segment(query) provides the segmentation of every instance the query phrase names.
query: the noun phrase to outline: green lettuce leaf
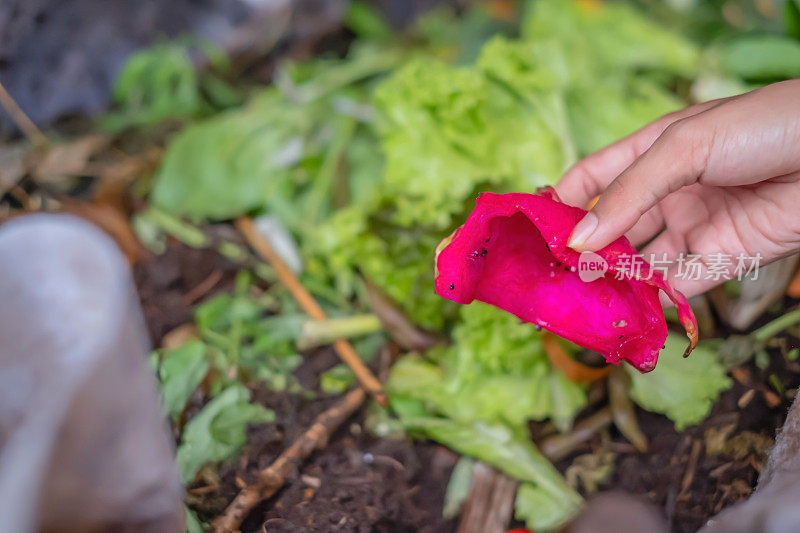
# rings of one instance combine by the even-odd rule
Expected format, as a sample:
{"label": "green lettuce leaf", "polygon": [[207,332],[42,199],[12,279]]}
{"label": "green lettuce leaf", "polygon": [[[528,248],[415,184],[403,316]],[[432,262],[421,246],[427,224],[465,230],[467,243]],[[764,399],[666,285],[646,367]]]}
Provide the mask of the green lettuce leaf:
{"label": "green lettuce leaf", "polygon": [[240,215],[253,208],[267,204],[270,199],[283,199],[287,197],[285,189],[291,187],[292,168],[307,154],[307,139],[313,132],[319,111],[299,106],[288,101],[275,89],[269,89],[244,109],[228,112],[184,129],[170,144],[155,179],[150,201],[169,212],[197,219],[225,219]]}
{"label": "green lettuce leaf", "polygon": [[631,398],[644,409],[667,415],[675,424],[676,428],[680,430],[689,425],[701,422],[707,415],[720,393],[730,387],[732,381],[726,376],[724,368],[717,360],[716,352],[703,343],[699,344],[688,358],[683,357],[686,341],[685,337],[671,332],[667,338],[665,347],[659,355],[658,366],[651,372],[642,374],[626,365],[626,369],[631,377]]}
{"label": "green lettuce leaf", "polygon": [[561,499],[561,495],[533,483],[521,483],[518,487],[515,502],[515,518],[526,523],[527,527],[534,531],[546,531],[553,530],[567,521],[575,512],[579,504],[571,500],[566,502]]}
{"label": "green lettuce leaf", "polygon": [[566,166],[561,143],[531,105],[499,84],[491,82],[481,70],[474,67],[454,67],[434,59],[417,59],[400,68],[375,91],[375,105],[384,118],[381,130],[386,161],[384,180],[385,193],[395,204],[394,222],[402,226],[417,225],[446,229],[453,224],[455,214],[464,212],[464,201],[483,187],[529,189],[554,183]]}
{"label": "green lettuce leaf", "polygon": [[407,418],[402,420],[408,429],[419,432],[430,438],[446,445],[459,453],[473,457],[492,465],[511,476],[524,482],[519,488],[527,487],[523,492],[517,512],[527,523],[530,528],[539,531],[547,531],[555,529],[566,522],[581,507],[582,499],[565,481],[549,461],[541,455],[524,432],[519,434],[502,425],[493,425],[480,422],[460,422],[439,418]]}
{"label": "green lettuce leaf", "polygon": [[202,381],[210,368],[205,353],[206,347],[201,341],[189,341],[177,348],[165,351],[160,357],[160,362],[156,363],[160,389],[165,410],[170,417],[175,418],[182,412],[190,395]]}
{"label": "green lettuce leaf", "polygon": [[665,114],[683,108],[683,102],[663,87],[648,80],[632,76],[622,75],[612,78],[579,82],[569,89],[566,97],[571,130],[576,142],[579,153],[585,155],[593,152],[629,134]]}
{"label": "green lettuce leaf", "polygon": [[235,455],[246,442],[245,432],[247,425],[274,421],[274,412],[259,405],[249,403],[250,393],[244,386],[236,384],[228,387],[217,395],[197,414],[186,424],[182,437],[182,441],[177,450],[177,460],[184,484],[191,482],[200,468],[205,464],[225,460]]}
{"label": "green lettuce leaf", "polygon": [[800,42],[788,37],[768,35],[742,37],[724,47],[722,60],[725,67],[728,71],[742,78],[749,80],[757,80],[772,81],[780,79],[793,78],[800,76]]}
{"label": "green lettuce leaf", "polygon": [[462,307],[461,315],[463,322],[454,328],[454,346],[437,348],[427,354],[428,361],[417,355],[408,355],[395,364],[387,386],[392,393],[423,401],[430,412],[441,414],[462,422],[477,420],[506,423],[513,427],[524,427],[529,420],[551,419],[562,431],[569,428],[575,415],[586,403],[585,391],[583,387],[568,380],[561,371],[551,365],[539,340],[540,334],[529,324],[522,324],[513,316],[490,306],[478,302]]}
{"label": "green lettuce leaf", "polygon": [[691,41],[649,19],[630,4],[622,2],[567,2],[560,0],[539,0],[529,3],[529,8],[522,25],[523,38],[532,41],[551,39],[558,41],[565,49],[565,55],[569,58],[571,75],[574,79],[593,79],[600,80],[608,77],[609,70],[614,70],[616,75],[629,71],[647,69],[689,77],[697,72],[699,60],[699,50]]}
{"label": "green lettuce leaf", "polygon": [[462,506],[466,502],[471,488],[473,468],[475,464],[474,460],[468,457],[461,457],[453,469],[447,485],[442,513],[443,518],[450,520],[455,518],[460,514]]}

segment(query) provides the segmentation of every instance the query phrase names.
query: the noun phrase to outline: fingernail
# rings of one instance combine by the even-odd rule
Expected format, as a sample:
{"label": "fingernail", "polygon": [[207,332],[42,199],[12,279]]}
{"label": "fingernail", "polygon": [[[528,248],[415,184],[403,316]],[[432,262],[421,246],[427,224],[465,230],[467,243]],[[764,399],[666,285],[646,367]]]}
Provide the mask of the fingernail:
{"label": "fingernail", "polygon": [[574,228],[567,246],[577,251],[581,251],[580,249],[595,230],[598,224],[598,220],[595,214],[589,211],[577,224]]}

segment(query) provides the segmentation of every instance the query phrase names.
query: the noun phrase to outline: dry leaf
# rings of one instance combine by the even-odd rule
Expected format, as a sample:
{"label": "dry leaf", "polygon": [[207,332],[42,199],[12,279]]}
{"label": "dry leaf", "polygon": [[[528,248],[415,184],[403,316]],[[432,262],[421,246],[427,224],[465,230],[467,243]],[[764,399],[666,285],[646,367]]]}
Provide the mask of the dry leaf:
{"label": "dry leaf", "polygon": [[88,162],[96,153],[110,145],[111,138],[104,134],[94,134],[82,137],[66,143],[54,145],[45,152],[32,168],[32,175],[37,181],[47,183],[58,183],[68,177],[84,174]]}

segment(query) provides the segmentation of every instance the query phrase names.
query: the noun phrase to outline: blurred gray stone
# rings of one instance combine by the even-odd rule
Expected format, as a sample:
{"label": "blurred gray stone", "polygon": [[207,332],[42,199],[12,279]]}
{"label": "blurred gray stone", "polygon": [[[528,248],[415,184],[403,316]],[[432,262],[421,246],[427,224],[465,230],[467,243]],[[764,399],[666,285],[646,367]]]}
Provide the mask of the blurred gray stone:
{"label": "blurred gray stone", "polygon": [[657,509],[653,506],[633,496],[620,492],[609,492],[595,495],[588,502],[586,507],[566,529],[567,533],[667,533],[667,528]]}
{"label": "blurred gray stone", "polygon": [[77,218],[61,215],[31,215],[10,221],[0,228],[0,514],[3,532],[124,530],[177,531],[182,528],[181,489],[173,457],[173,449],[150,370],[146,367],[148,344],[141,314],[124,257],[110,238],[93,226]]}

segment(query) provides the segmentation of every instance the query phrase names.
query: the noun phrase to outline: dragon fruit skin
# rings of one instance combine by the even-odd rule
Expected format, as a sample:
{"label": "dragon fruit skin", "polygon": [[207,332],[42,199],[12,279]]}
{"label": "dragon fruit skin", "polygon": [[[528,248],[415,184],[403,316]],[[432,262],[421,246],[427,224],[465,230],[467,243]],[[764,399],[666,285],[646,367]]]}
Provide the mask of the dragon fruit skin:
{"label": "dragon fruit skin", "polygon": [[[440,296],[464,304],[477,300],[493,305],[552,332],[583,347],[599,352],[611,363],[619,364],[623,359],[642,372],[653,370],[667,335],[667,328],[659,298],[659,290],[663,290],[676,305],[680,319],[690,338],[687,356],[697,343],[697,323],[685,297],[670,287],[661,274],[640,258],[626,238],[622,237],[596,253],[609,265],[606,274],[593,281],[582,281],[578,272],[580,254],[566,246],[573,228],[585,214],[585,210],[561,203],[552,187],[535,194],[517,193],[505,194],[483,193],[478,197],[475,208],[463,225],[437,247],[435,287]],[[616,270],[629,274],[617,280]]]}

